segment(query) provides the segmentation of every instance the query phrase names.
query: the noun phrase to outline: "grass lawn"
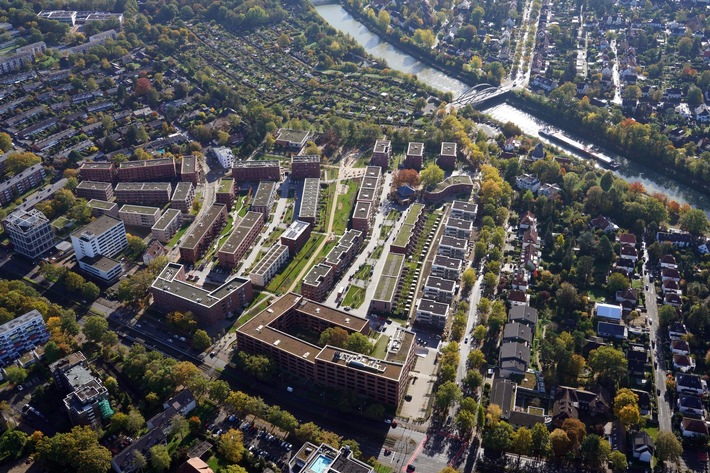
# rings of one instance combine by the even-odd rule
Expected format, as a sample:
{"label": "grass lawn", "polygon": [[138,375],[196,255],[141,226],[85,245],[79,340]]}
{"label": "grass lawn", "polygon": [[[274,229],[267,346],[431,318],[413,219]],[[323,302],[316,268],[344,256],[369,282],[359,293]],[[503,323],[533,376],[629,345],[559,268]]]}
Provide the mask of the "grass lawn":
{"label": "grass lawn", "polygon": [[269,248],[275,244],[281,235],[284,231],[285,230],[277,227],[274,230],[264,241],[262,245],[262,248]]}
{"label": "grass lawn", "polygon": [[343,303],[344,306],[349,306],[355,308],[359,307],[364,301],[366,290],[357,286],[350,286],[344,298]]}
{"label": "grass lawn", "polygon": [[392,471],[392,467],[384,465],[378,462],[375,463],[374,469],[375,473],[391,473]]}
{"label": "grass lawn", "polygon": [[639,279],[633,279],[632,282],[632,288],[637,289],[643,290],[644,286],[643,280]]}
{"label": "grass lawn", "polygon": [[389,337],[383,334],[378,340],[375,345],[372,355],[375,358],[380,359],[384,359],[386,355],[386,351],[389,340]]}
{"label": "grass lawn", "polygon": [[370,278],[370,274],[372,270],[372,266],[368,264],[364,264],[354,275],[354,279],[369,280]]}
{"label": "grass lawn", "polygon": [[371,259],[377,260],[378,259],[379,259],[383,252],[384,248],[384,246],[382,245],[380,245],[376,247],[372,254]]}
{"label": "grass lawn", "polygon": [[658,428],[654,427],[648,427],[641,429],[648,433],[651,438],[655,441],[658,434]]}
{"label": "grass lawn", "polygon": [[312,235],[304,247],[291,261],[287,267],[271,281],[267,287],[268,291],[280,294],[286,292],[296,277],[298,277],[310,257],[326,236],[324,235]]}
{"label": "grass lawn", "polygon": [[338,196],[337,201],[337,206],[335,212],[335,218],[332,229],[334,233],[341,234],[345,232],[354,203],[357,196],[358,186],[354,180],[348,180],[343,183],[347,185],[347,192]]}
{"label": "grass lawn", "polygon": [[235,324],[230,328],[230,332],[235,332],[237,328],[241,326],[252,318],[257,314],[264,310],[269,305],[269,301],[267,299],[271,298],[270,294],[263,292],[258,292],[258,295],[254,299],[247,309],[244,311]]}
{"label": "grass lawn", "polygon": [[174,247],[177,243],[178,240],[180,240],[189,227],[191,223],[185,223],[178,231],[168,243],[167,246],[170,247]]}
{"label": "grass lawn", "polygon": [[589,289],[588,297],[594,302],[603,302],[607,295],[604,289],[596,286],[594,286]]}

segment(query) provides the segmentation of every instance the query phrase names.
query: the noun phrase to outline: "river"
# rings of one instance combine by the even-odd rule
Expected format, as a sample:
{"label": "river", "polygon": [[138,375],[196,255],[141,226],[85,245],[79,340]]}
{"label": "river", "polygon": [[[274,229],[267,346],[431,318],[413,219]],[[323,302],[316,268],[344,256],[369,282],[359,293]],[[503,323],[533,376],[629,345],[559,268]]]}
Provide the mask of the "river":
{"label": "river", "polygon": [[[391,45],[369,30],[338,4],[315,5],[316,10],[325,21],[342,32],[350,35],[372,56],[384,59],[391,68],[406,73],[415,74],[422,83],[446,92],[452,92],[455,98],[471,88],[466,84],[422,63],[422,62]],[[641,182],[649,193],[661,192],[682,204],[687,203],[702,210],[710,216],[710,197],[691,190],[662,174],[628,160],[612,153],[604,153],[619,162],[620,168],[614,172],[629,182]],[[502,122],[510,121],[517,125],[527,134],[539,137],[538,130],[550,125],[521,110],[506,104],[501,104],[482,109],[481,111]],[[593,144],[574,137],[579,141],[588,145]]]}

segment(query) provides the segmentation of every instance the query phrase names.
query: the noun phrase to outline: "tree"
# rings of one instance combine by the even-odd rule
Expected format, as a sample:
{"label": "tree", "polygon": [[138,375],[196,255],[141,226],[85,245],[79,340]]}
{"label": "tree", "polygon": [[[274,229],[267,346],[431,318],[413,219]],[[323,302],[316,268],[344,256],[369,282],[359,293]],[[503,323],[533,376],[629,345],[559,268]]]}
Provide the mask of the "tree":
{"label": "tree", "polygon": [[163,472],[169,468],[171,463],[171,458],[168,450],[166,446],[161,444],[159,444],[150,448],[150,461],[152,468],[159,472]]}
{"label": "tree", "polygon": [[500,420],[502,413],[501,407],[496,404],[492,403],[487,406],[486,412],[486,417],[489,425],[493,425],[497,424]]}
{"label": "tree", "polygon": [[421,182],[424,188],[432,187],[444,180],[445,173],[440,167],[433,163],[431,163],[421,172],[420,176]]}
{"label": "tree", "polygon": [[178,437],[182,440],[189,431],[189,423],[187,419],[183,416],[178,414],[173,417],[170,422],[168,433],[171,437]]}
{"label": "tree", "polygon": [[594,374],[600,382],[606,382],[610,384],[617,385],[621,383],[627,376],[627,362],[626,357],[623,352],[610,346],[605,346],[591,351],[588,360],[588,364]]}
{"label": "tree", "polygon": [[290,38],[287,34],[283,33],[279,36],[278,40],[279,48],[284,49],[288,48],[291,42]]}
{"label": "tree", "polygon": [[32,166],[41,162],[41,158],[30,152],[19,152],[14,153],[10,153],[5,161],[5,169],[7,174],[15,175]]}
{"label": "tree", "polygon": [[607,289],[610,293],[615,295],[617,291],[624,291],[630,287],[630,282],[628,278],[624,275],[620,273],[614,272],[608,278],[607,285]]}
{"label": "tree", "polygon": [[485,325],[478,325],[474,330],[473,334],[474,338],[480,342],[484,340],[487,334],[488,330]]}
{"label": "tree", "polygon": [[703,235],[708,229],[708,221],[704,212],[698,209],[690,209],[681,216],[679,222],[680,228],[695,236]]}
{"label": "tree", "polygon": [[230,429],[228,431],[221,435],[219,442],[219,450],[230,463],[239,463],[244,455],[245,448],[243,442],[242,432],[240,430]]}
{"label": "tree", "polygon": [[82,294],[85,299],[89,301],[94,301],[99,298],[100,293],[100,289],[95,283],[91,282],[85,282],[82,286]]}
{"label": "tree", "polygon": [[456,415],[454,420],[456,424],[457,428],[464,437],[468,437],[476,426],[476,413],[466,410],[459,410]]}
{"label": "tree", "polygon": [[87,339],[92,342],[96,343],[100,340],[104,333],[108,328],[108,321],[103,317],[96,315],[92,315],[87,317],[83,328],[83,332]]}
{"label": "tree", "polygon": [[321,346],[330,345],[337,347],[344,348],[348,340],[348,332],[340,327],[331,327],[333,328],[328,328],[323,331],[320,336],[319,343]]}
{"label": "tree", "polygon": [[660,307],[658,312],[659,316],[659,324],[663,327],[667,327],[669,323],[677,319],[678,317],[677,309],[670,305],[664,305]]}
{"label": "tree", "polygon": [[655,455],[659,462],[670,461],[676,463],[678,462],[683,452],[683,449],[681,443],[673,433],[668,431],[660,431],[657,436],[655,442],[656,451]]}
{"label": "tree", "polygon": [[622,424],[627,428],[638,425],[641,421],[641,417],[640,412],[638,406],[631,405],[627,405],[622,408],[619,413],[618,417]]}
{"label": "tree", "polygon": [[142,471],[147,467],[148,463],[146,457],[139,451],[134,451],[133,456],[133,465],[138,472]]}
{"label": "tree", "polygon": [[224,403],[228,397],[230,392],[229,384],[225,381],[221,380],[215,380],[210,383],[208,391],[211,399],[220,405]]}
{"label": "tree", "polygon": [[4,153],[8,151],[12,148],[13,144],[12,140],[9,134],[8,134],[4,132],[0,132],[0,150]]}
{"label": "tree", "polygon": [[462,282],[465,290],[470,290],[474,285],[476,281],[476,274],[474,269],[470,267],[463,271],[462,278]]}
{"label": "tree", "polygon": [[567,434],[564,430],[558,428],[553,431],[550,435],[549,439],[552,450],[556,457],[560,458],[565,456],[566,454],[570,452],[570,448],[572,444]]}
{"label": "tree", "polygon": [[51,437],[45,436],[38,439],[36,443],[36,448],[39,459],[49,466],[48,471],[72,471],[78,473],[104,473],[109,470],[112,456],[110,451],[98,443],[98,434],[88,426],[77,426],[67,433],[59,433]]}
{"label": "tree", "polygon": [[514,452],[518,454],[518,455],[529,454],[532,448],[533,442],[532,434],[531,430],[524,427],[520,427],[517,431],[515,431],[511,437],[511,443]]}
{"label": "tree", "polygon": [[509,447],[513,430],[512,426],[505,421],[501,421],[491,426],[484,431],[482,444],[485,449],[497,452],[501,452],[506,451]]}
{"label": "tree", "polygon": [[86,280],[80,275],[72,271],[66,273],[64,280],[64,284],[67,290],[71,292],[77,292],[81,290]]}
{"label": "tree", "polygon": [[686,99],[688,103],[691,107],[697,107],[704,102],[702,90],[700,88],[691,85],[688,90]]}
{"label": "tree", "polygon": [[479,349],[473,349],[469,354],[467,358],[467,364],[472,368],[476,369],[480,369],[486,361],[484,353]]}
{"label": "tree", "polygon": [[374,347],[367,336],[358,332],[354,332],[349,335],[344,347],[345,349],[359,353],[363,354],[368,355],[373,352]]}
{"label": "tree", "polygon": [[607,463],[611,451],[611,447],[608,441],[595,434],[591,434],[583,440],[580,450],[580,456],[585,465],[588,465],[597,470]]}
{"label": "tree", "polygon": [[415,189],[420,183],[420,175],[416,170],[412,169],[402,169],[394,172],[393,175],[393,187],[396,188],[406,184]]}
{"label": "tree", "polygon": [[450,405],[461,397],[461,393],[460,389],[454,381],[448,381],[441,384],[438,388],[436,392],[435,402],[438,408],[442,411],[448,409]]}
{"label": "tree", "polygon": [[137,96],[142,96],[147,94],[154,88],[149,78],[141,77],[136,80],[134,90],[134,94]]}
{"label": "tree", "polygon": [[622,388],[617,391],[613,404],[615,417],[619,417],[622,409],[627,406],[634,406],[638,407],[639,396],[628,388]]}
{"label": "tree", "polygon": [[129,252],[136,256],[142,255],[147,248],[147,244],[144,242],[142,238],[127,234],[128,248]]}
{"label": "tree", "polygon": [[560,287],[556,293],[556,298],[558,306],[562,308],[566,313],[570,313],[578,306],[579,302],[579,297],[576,288],[572,285],[568,283],[562,283]]}
{"label": "tree", "polygon": [[532,443],[531,447],[533,452],[538,455],[544,455],[547,451],[549,447],[550,441],[550,432],[544,424],[540,423],[536,423],[533,427],[531,431],[532,439]]}
{"label": "tree", "polygon": [[613,450],[609,455],[609,460],[613,473],[623,473],[627,470],[628,464],[626,455],[617,450]]}
{"label": "tree", "polygon": [[192,343],[192,347],[199,352],[206,350],[212,343],[211,339],[205,330],[199,329],[194,332]]}
{"label": "tree", "polygon": [[230,465],[220,471],[222,471],[226,472],[224,473],[248,473],[246,469],[245,470],[242,466],[236,465]]}
{"label": "tree", "polygon": [[377,20],[377,24],[379,28],[386,32],[390,24],[391,19],[389,13],[384,9],[382,9],[378,14]]}
{"label": "tree", "polygon": [[22,431],[14,429],[11,429],[4,432],[0,438],[0,457],[5,458],[9,456],[13,458],[18,458],[22,455],[22,451],[28,439],[27,434]]}
{"label": "tree", "polygon": [[436,39],[434,34],[431,30],[427,29],[415,29],[412,39],[416,44],[424,48],[431,49],[434,44]]}
{"label": "tree", "polygon": [[27,372],[24,368],[17,366],[13,365],[5,368],[5,374],[6,378],[11,385],[15,386],[22,383],[26,380],[27,376]]}
{"label": "tree", "polygon": [[586,426],[578,419],[568,418],[564,420],[561,428],[567,435],[570,441],[570,448],[573,450],[577,450],[586,436]]}

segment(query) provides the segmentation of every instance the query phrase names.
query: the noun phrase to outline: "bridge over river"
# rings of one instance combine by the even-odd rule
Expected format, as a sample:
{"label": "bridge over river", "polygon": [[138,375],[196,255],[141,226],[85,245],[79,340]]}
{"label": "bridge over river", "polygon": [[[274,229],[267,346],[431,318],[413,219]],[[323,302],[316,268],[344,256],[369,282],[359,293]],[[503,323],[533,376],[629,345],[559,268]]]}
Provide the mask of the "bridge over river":
{"label": "bridge over river", "polygon": [[479,106],[489,103],[494,100],[502,98],[510,92],[510,89],[498,87],[487,83],[475,85],[453,100],[452,105],[459,107],[465,106],[466,105]]}

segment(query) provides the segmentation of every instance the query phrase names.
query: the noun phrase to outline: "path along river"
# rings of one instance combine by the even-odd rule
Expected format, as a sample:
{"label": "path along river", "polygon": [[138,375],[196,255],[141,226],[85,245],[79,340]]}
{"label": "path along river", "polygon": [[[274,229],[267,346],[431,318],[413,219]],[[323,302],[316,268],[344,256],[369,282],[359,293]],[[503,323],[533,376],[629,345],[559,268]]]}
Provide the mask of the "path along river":
{"label": "path along river", "polygon": [[[390,68],[406,73],[415,74],[421,82],[445,92],[452,92],[455,98],[470,88],[466,84],[424,64],[415,58],[401,51],[370,31],[338,4],[326,4],[315,7],[322,18],[328,23],[342,32],[351,36],[372,56],[384,59]],[[612,153],[604,153],[619,162],[620,168],[614,172],[629,182],[640,181],[649,192],[661,192],[681,203],[688,203],[703,210],[710,216],[710,197],[693,191],[662,174]],[[527,113],[508,104],[501,104],[482,109],[481,111],[502,122],[512,121],[526,133],[538,137],[543,141],[550,142],[538,135],[539,130],[550,125]],[[571,137],[586,145],[594,145],[573,136]]]}

